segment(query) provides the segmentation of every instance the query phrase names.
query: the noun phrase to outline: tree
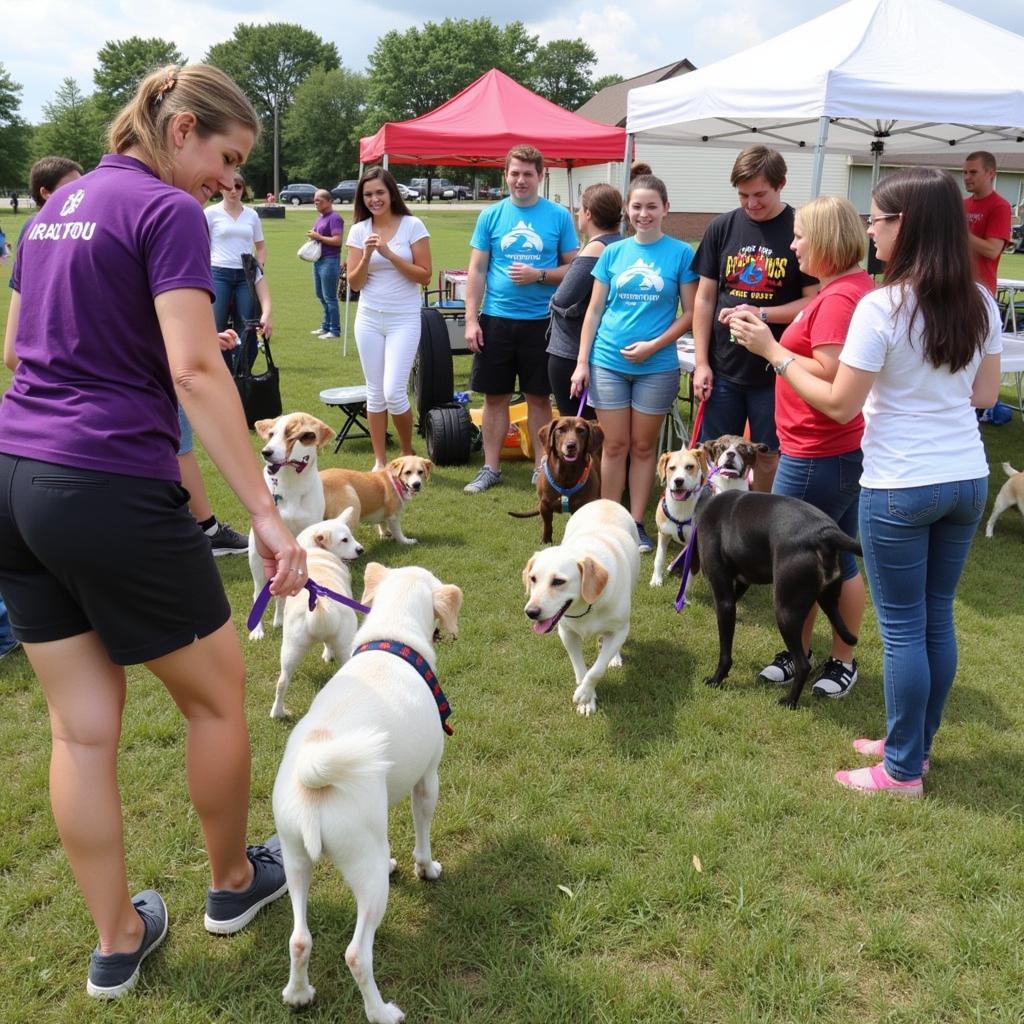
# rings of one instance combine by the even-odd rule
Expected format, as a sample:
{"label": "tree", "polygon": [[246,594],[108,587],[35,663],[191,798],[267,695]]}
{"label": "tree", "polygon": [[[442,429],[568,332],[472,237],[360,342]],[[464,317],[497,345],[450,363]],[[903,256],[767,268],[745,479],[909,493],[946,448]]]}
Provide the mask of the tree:
{"label": "tree", "polygon": [[28,143],[31,130],[26,122],[20,116],[20,94],[23,87],[12,79],[2,63],[0,63],[0,186],[20,185],[27,179]]}
{"label": "tree", "polygon": [[594,80],[592,84],[592,92],[591,96],[612,85],[617,84],[625,80],[621,75],[615,73],[611,73]]}
{"label": "tree", "polygon": [[447,18],[439,24],[431,22],[403,33],[393,30],[380,37],[368,60],[369,84],[366,113],[361,128],[362,134],[373,134],[385,121],[400,121],[423,114],[447,100],[494,66],[519,81],[529,81],[530,64],[537,49],[537,39],[527,33],[523,24],[517,20],[500,27],[486,17],[472,20]]}
{"label": "tree", "polygon": [[317,68],[330,71],[340,67],[340,59],[335,44],[324,42],[316,33],[293,24],[250,25],[242,23],[236,26],[232,39],[211,47],[204,60],[220,68],[233,77],[273,129],[273,185],[275,193],[279,191],[279,121],[291,105],[296,88]]}
{"label": "tree", "polygon": [[592,77],[592,68],[596,61],[596,55],[593,49],[580,38],[554,40],[538,48],[530,67],[530,85],[536,92],[567,110],[575,110],[595,93]]}
{"label": "tree", "polygon": [[146,75],[157,68],[170,64],[182,64],[186,60],[174,43],[158,38],[144,38],[133,36],[125,40],[107,41],[97,54],[98,65],[94,72],[93,79],[96,89],[95,98],[98,107],[109,119],[132,98],[139,84]]}
{"label": "tree", "polygon": [[52,102],[43,106],[46,121],[36,131],[32,146],[37,157],[55,154],[75,160],[88,170],[97,164],[105,149],[105,120],[99,111],[93,97],[84,95],[74,78],[68,77],[63,80]]}
{"label": "tree", "polygon": [[318,68],[296,89],[293,103],[284,120],[283,139],[288,153],[298,155],[284,163],[292,180],[310,181],[329,188],[339,179],[354,175],[358,166],[358,128],[365,100],[367,80],[364,75],[344,69],[326,70]]}

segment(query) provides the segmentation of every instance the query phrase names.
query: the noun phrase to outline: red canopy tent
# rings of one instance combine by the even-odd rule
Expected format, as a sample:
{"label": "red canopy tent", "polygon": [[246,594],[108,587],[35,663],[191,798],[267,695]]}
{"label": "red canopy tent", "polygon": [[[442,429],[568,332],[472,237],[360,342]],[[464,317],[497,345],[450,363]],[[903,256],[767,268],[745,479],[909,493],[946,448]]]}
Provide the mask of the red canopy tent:
{"label": "red canopy tent", "polygon": [[523,141],[537,147],[543,153],[546,166],[571,167],[621,160],[625,144],[625,129],[601,124],[567,111],[527,89],[497,69],[492,69],[444,104],[419,117],[403,122],[388,122],[373,136],[360,139],[360,162],[373,162],[488,167],[503,166],[508,149]]}

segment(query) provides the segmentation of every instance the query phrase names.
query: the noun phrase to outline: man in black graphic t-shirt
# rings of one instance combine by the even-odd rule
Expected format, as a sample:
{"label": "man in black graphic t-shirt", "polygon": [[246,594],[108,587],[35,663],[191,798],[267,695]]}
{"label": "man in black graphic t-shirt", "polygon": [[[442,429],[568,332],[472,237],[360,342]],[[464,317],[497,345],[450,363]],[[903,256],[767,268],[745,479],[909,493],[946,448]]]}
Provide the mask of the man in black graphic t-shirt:
{"label": "man in black graphic t-shirt", "polygon": [[768,363],[730,340],[729,320],[737,309],[751,310],[769,324],[776,339],[817,292],[816,280],[801,273],[792,249],[794,210],[780,199],[787,169],[780,153],[762,146],[745,148],[734,164],[731,180],[739,195],[740,207],[711,221],[701,241],[693,267],[700,276],[694,314],[695,368],[693,379],[695,396],[706,400],[700,440],[731,434],[742,434],[749,419],[751,440],[779,449],[774,420],[774,375]]}

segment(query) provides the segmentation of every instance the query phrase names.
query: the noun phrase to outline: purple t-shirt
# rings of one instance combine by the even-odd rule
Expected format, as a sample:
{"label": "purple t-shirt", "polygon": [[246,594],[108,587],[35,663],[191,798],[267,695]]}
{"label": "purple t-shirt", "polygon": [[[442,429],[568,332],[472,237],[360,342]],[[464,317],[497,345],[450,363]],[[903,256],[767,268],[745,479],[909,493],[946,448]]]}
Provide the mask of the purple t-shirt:
{"label": "purple t-shirt", "polygon": [[[326,236],[343,236],[344,226],[343,220],[334,210],[320,216],[316,221],[313,227],[313,231]],[[341,245],[335,246],[321,243],[321,258],[340,259]]]}
{"label": "purple t-shirt", "polygon": [[177,400],[154,304],[155,296],[174,289],[195,288],[213,294],[208,229],[200,204],[189,194],[162,182],[147,166],[129,156],[106,155],[95,170],[57,190],[36,217],[20,249],[12,286],[20,292],[21,302],[15,345],[20,362],[0,408],[0,451],[62,465],[132,476],[180,480],[176,456],[179,440]]}

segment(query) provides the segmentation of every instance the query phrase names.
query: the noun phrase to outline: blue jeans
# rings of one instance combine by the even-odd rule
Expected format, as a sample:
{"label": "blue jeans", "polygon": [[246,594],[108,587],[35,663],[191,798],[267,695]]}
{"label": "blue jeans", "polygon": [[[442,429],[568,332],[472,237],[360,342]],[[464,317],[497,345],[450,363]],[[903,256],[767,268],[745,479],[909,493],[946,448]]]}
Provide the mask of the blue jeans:
{"label": "blue jeans", "polygon": [[[781,455],[771,493],[799,498],[818,508],[835,521],[844,532],[853,538],[857,537],[860,487],[863,459],[861,449],[839,455],[811,458]],[[854,554],[843,551],[839,556],[843,581],[858,576],[859,570]]]}
{"label": "blue jeans", "polygon": [[[217,332],[227,329],[232,303],[234,307],[234,327],[246,349],[245,354],[251,369],[257,353],[257,341],[255,332],[247,334],[245,328],[246,322],[258,319],[258,305],[242,269],[226,268],[214,266],[212,270],[215,297],[213,306]],[[226,363],[233,370],[238,350],[223,352]]]}
{"label": "blue jeans", "polygon": [[883,674],[887,721],[884,767],[897,780],[920,779],[957,668],[957,648],[953,619],[953,598],[975,533],[986,504],[988,479],[978,479],[890,490],[863,488],[860,503],[860,530],[869,584],[883,640]]}
{"label": "blue jeans", "polygon": [[775,395],[774,380],[769,386],[756,388],[740,386],[715,376],[712,390],[705,403],[699,441],[712,440],[726,434],[742,435],[748,420],[750,424],[750,438],[753,443],[766,443],[772,451],[778,451],[779,443],[775,426]]}
{"label": "blue jeans", "polygon": [[16,642],[10,622],[5,602],[0,596],[0,654],[5,653],[6,650],[13,646]]}
{"label": "blue jeans", "polygon": [[313,276],[315,293],[323,308],[323,316],[321,325],[322,331],[340,335],[339,303],[337,297],[337,289],[340,272],[340,259],[322,258],[313,264]]}

